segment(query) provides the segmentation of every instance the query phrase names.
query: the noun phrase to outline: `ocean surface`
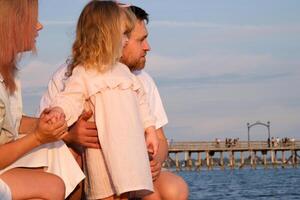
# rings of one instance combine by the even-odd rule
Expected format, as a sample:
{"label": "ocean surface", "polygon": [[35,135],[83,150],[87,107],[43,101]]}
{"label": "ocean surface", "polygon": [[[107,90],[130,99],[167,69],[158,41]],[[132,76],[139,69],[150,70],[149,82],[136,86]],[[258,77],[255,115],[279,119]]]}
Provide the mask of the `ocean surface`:
{"label": "ocean surface", "polygon": [[255,169],[245,168],[243,169],[237,169],[233,170],[227,169],[224,170],[216,169],[209,171],[205,170],[197,171],[187,171],[175,172],[185,179],[189,186],[190,192],[189,200],[240,200],[256,199],[269,200],[277,199],[288,200],[300,200],[300,168],[284,168],[286,169],[279,168],[275,169],[271,168],[265,169],[261,168]]}

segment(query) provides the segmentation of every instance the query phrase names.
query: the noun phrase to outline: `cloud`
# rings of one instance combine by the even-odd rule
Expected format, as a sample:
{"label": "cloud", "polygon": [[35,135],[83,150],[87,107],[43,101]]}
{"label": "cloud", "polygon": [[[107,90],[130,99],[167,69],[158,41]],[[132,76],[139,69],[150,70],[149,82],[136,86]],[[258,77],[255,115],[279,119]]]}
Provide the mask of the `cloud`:
{"label": "cloud", "polygon": [[262,25],[240,24],[229,24],[213,23],[209,22],[193,21],[172,21],[162,20],[159,20],[155,21],[151,21],[150,26],[154,28],[154,27],[173,28],[192,28],[211,29],[226,31],[243,33],[252,34],[262,34],[283,33],[289,33],[291,32],[296,33],[300,33],[300,24],[284,24],[266,25]]}
{"label": "cloud", "polygon": [[206,78],[208,80],[215,77],[223,79],[228,78],[232,80],[239,78],[243,80],[251,78],[259,78],[263,79],[268,78],[280,78],[280,76],[286,76],[295,74],[295,72],[299,73],[300,59],[296,58],[292,59],[275,58],[274,56],[267,54],[232,54],[197,54],[193,56],[180,57],[170,56],[165,56],[154,54],[149,55],[147,66],[147,70],[155,76],[162,77],[167,77],[171,79],[182,78]]}
{"label": "cloud", "polygon": [[47,87],[47,84],[52,75],[58,68],[63,62],[63,61],[56,64],[52,64],[47,62],[43,62],[38,60],[33,60],[24,66],[20,71],[20,76],[22,83],[22,87],[28,92],[30,91],[35,92],[40,91],[37,89]]}

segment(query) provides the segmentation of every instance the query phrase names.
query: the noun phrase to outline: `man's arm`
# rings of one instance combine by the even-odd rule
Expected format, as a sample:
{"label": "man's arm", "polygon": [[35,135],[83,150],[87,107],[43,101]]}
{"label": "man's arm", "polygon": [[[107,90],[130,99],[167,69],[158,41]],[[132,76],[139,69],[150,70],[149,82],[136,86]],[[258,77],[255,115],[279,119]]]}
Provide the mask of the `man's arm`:
{"label": "man's arm", "polygon": [[100,146],[96,125],[94,122],[89,122],[88,119],[93,115],[92,111],[87,111],[82,114],[78,119],[76,123],[70,127],[69,128],[69,134],[64,138],[64,142],[71,146],[75,147],[79,145],[83,147],[92,148],[100,148]]}

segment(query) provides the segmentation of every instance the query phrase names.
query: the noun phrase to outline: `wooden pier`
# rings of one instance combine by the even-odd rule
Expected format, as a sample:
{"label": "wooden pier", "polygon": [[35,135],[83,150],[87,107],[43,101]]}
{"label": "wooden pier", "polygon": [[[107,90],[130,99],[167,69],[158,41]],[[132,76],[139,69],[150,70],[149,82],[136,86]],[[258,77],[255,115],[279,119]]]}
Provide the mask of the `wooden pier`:
{"label": "wooden pier", "polygon": [[[233,145],[230,145],[224,142],[172,142],[169,146],[169,156],[164,165],[166,167],[176,167],[177,170],[199,170],[204,167],[210,170],[216,167],[223,169],[228,168],[233,169],[238,168],[242,168],[245,166],[249,166],[254,169],[259,165],[266,167],[297,167],[299,158],[298,152],[300,149],[300,140],[296,140],[291,142],[271,144],[266,141],[239,141]],[[180,159],[184,154],[184,159]]]}

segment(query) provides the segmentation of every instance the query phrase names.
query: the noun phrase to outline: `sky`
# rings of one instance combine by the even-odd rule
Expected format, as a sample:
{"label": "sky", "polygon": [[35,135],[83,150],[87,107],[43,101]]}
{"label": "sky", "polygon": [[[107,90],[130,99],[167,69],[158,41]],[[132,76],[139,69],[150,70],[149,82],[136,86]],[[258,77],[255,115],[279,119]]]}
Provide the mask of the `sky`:
{"label": "sky", "polygon": [[[271,136],[278,137],[287,137],[300,139],[300,12],[300,1],[296,0],[196,0],[183,1],[175,0],[128,1],[124,2],[139,6],[146,10],[150,16],[148,27],[151,50],[148,54],[145,70],[150,73],[157,84],[170,122],[165,127],[165,133],[168,139],[178,141],[207,141],[219,138],[223,140],[229,137],[247,141],[247,123],[253,124],[258,121],[265,123],[270,122]],[[38,107],[39,101],[47,86],[48,81],[53,73],[64,61],[68,57],[75,34],[75,25],[79,15],[87,0],[40,0],[39,10],[40,20],[44,26],[37,40],[37,55],[23,55],[23,60],[20,64],[20,75],[23,85],[23,93],[24,113],[34,115]],[[250,130],[252,140],[265,140],[267,136],[267,129],[263,126],[254,126]]]}

